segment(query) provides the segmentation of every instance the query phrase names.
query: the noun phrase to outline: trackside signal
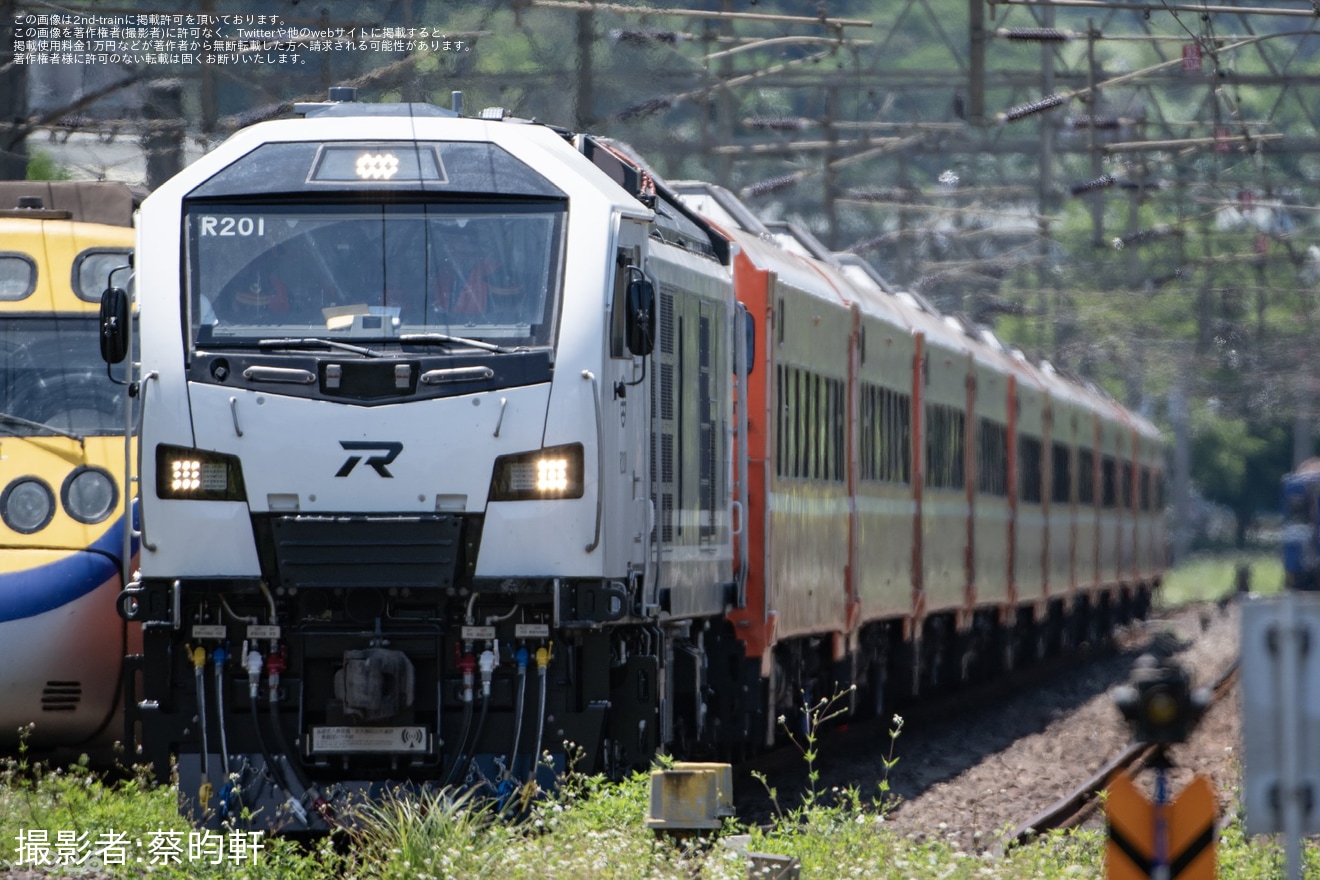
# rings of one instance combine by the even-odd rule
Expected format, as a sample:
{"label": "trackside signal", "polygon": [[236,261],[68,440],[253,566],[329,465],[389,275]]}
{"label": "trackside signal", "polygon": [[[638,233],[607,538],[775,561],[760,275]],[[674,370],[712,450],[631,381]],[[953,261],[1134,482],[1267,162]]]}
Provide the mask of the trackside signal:
{"label": "trackside signal", "polygon": [[1213,786],[1206,777],[1197,775],[1175,800],[1168,800],[1167,770],[1172,766],[1165,749],[1170,743],[1185,742],[1211,700],[1208,689],[1191,690],[1189,674],[1175,663],[1145,654],[1135,662],[1129,683],[1114,690],[1114,699],[1139,742],[1155,746],[1156,790],[1153,804],[1143,796],[1128,773],[1121,774],[1109,788],[1106,812],[1109,832],[1106,847],[1107,880],[1214,880],[1216,803]]}

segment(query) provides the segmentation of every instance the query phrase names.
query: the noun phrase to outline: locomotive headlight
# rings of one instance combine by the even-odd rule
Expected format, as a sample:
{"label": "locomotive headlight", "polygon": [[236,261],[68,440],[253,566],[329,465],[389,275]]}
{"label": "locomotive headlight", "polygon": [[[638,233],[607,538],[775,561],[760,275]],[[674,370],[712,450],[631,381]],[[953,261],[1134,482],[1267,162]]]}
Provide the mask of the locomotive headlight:
{"label": "locomotive headlight", "polygon": [[167,499],[184,499],[230,501],[246,500],[239,461],[236,457],[215,452],[163,445],[157,447],[156,489],[158,498]]}
{"label": "locomotive headlight", "polygon": [[105,520],[118,505],[118,490],[113,478],[106,472],[98,468],[82,467],[71,473],[62,486],[61,499],[66,512],[74,519],[84,524],[94,524]]}
{"label": "locomotive headlight", "polygon": [[502,456],[496,460],[489,497],[491,501],[580,498],[583,494],[583,447],[579,443],[524,453]]}
{"label": "locomotive headlight", "polygon": [[44,482],[34,477],[21,477],[8,484],[0,498],[0,517],[11,530],[23,534],[31,534],[45,527],[53,517],[56,503],[52,491]]}

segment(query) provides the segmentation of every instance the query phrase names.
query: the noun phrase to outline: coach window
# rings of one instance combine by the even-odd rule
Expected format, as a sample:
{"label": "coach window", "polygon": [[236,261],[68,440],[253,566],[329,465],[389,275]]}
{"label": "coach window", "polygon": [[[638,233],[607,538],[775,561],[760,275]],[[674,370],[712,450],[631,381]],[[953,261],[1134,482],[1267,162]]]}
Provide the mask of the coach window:
{"label": "coach window", "polygon": [[926,485],[932,488],[960,488],[965,486],[965,460],[966,446],[964,413],[951,407],[937,404],[929,404],[927,410],[926,465]]}
{"label": "coach window", "polygon": [[1129,510],[1132,505],[1132,489],[1133,469],[1130,463],[1126,462],[1122,464],[1121,475],[1121,480],[1119,488],[1120,507],[1125,510]]}
{"label": "coach window", "polygon": [[1078,455],[1078,503],[1083,506],[1093,506],[1095,501],[1094,494],[1094,452],[1089,449],[1080,449]]}
{"label": "coach window", "polygon": [[1020,483],[1019,488],[1019,497],[1023,502],[1039,504],[1042,500],[1042,440],[1029,436],[1019,437],[1018,451]]}
{"label": "coach window", "polygon": [[1052,502],[1059,504],[1068,504],[1071,499],[1069,464],[1069,447],[1065,444],[1057,442],[1052,444],[1053,450],[1053,457]]}
{"label": "coach window", "polygon": [[1115,460],[1110,456],[1104,456],[1102,460],[1102,492],[1101,507],[1106,508],[1115,508],[1117,501],[1116,485],[1117,481]]}
{"label": "coach window", "polygon": [[1151,504],[1151,474],[1149,468],[1143,466],[1140,470],[1139,503],[1141,511],[1146,511],[1150,510]]}
{"label": "coach window", "polygon": [[1006,426],[982,417],[979,421],[977,442],[978,446],[977,476],[978,490],[983,493],[995,496],[1007,496],[1007,430]]}

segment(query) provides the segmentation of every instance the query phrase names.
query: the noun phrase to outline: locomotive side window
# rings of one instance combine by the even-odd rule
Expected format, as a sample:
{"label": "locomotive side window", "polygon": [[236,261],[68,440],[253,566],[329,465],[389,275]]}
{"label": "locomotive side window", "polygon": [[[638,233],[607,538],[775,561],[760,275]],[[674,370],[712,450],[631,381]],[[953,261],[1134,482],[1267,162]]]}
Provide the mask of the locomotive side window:
{"label": "locomotive side window", "polygon": [[[99,303],[104,290],[108,287],[112,271],[129,265],[130,253],[129,249],[113,249],[98,248],[82,251],[75,260],[73,267],[73,288],[79,297],[85,301]],[[128,282],[128,272],[116,273],[115,278],[117,286],[125,286]]]}
{"label": "locomotive side window", "polygon": [[24,299],[32,293],[35,288],[37,276],[36,266],[33,260],[25,254],[9,253],[0,255],[0,300],[13,301]]}

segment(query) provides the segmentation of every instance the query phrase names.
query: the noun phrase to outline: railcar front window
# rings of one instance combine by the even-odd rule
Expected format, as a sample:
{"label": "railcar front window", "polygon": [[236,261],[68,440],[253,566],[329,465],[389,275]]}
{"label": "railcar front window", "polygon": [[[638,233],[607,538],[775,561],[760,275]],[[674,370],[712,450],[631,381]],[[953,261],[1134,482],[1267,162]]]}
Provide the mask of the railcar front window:
{"label": "railcar front window", "polygon": [[33,424],[9,420],[0,421],[0,436],[50,436],[50,428],[85,435],[114,435],[124,433],[123,387],[112,383],[99,356],[99,320],[95,316],[50,318],[0,318],[0,412]]}
{"label": "railcar front window", "polygon": [[440,333],[510,345],[549,345],[557,312],[563,208],[543,204],[514,206],[397,205],[283,206],[193,205],[187,210],[189,311],[193,337],[198,345],[240,344],[285,336],[385,340],[403,334]]}

